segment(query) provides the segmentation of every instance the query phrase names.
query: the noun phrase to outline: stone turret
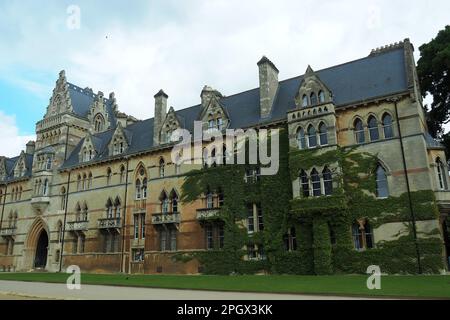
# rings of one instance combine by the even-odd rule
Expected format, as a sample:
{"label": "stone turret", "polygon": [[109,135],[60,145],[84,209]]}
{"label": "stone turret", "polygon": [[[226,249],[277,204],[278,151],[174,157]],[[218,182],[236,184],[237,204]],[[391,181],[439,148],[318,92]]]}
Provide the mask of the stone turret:
{"label": "stone turret", "polygon": [[32,155],[34,154],[35,150],[35,142],[33,141],[29,141],[26,145],[26,153]]}

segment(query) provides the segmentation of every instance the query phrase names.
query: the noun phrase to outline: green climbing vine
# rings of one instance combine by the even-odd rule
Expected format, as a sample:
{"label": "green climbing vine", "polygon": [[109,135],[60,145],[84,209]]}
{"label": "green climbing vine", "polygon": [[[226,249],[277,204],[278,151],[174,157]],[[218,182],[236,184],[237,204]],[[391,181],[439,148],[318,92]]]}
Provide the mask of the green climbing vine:
{"label": "green climbing vine", "polygon": [[[219,218],[224,227],[224,245],[222,249],[195,252],[176,257],[181,260],[198,259],[205,274],[255,273],[262,271],[285,274],[307,274],[364,273],[369,265],[379,265],[384,273],[413,273],[417,272],[416,245],[412,237],[408,193],[384,199],[376,199],[375,173],[378,156],[359,152],[354,148],[343,148],[299,150],[289,147],[287,128],[283,127],[280,131],[280,165],[277,175],[262,176],[252,184],[244,181],[245,171],[257,165],[228,165],[192,171],[187,176],[182,188],[182,201],[186,203],[198,200],[208,188],[213,191],[221,190],[224,196],[223,206],[219,210]],[[297,197],[292,199],[292,186],[300,171],[328,165],[333,173],[333,195],[307,198]],[[359,252],[353,248],[351,225],[358,219],[366,219],[374,229],[386,223],[397,222],[404,225],[403,231],[390,241],[378,242],[375,248]],[[423,271],[436,274],[443,267],[440,238],[433,232],[421,236],[417,242],[421,255]],[[411,192],[412,204],[417,221],[437,219],[438,213],[433,191]],[[264,230],[248,235],[244,222],[247,217],[246,206],[250,203],[257,203],[262,207]],[[267,258],[263,260],[245,260],[245,246],[250,244],[263,246]],[[295,227],[297,247],[292,251],[286,251],[284,237],[289,227]]]}
{"label": "green climbing vine", "polygon": [[[335,172],[333,180],[336,187],[332,196],[293,199],[291,203],[293,219],[300,223],[306,219],[313,222],[313,239],[312,246],[315,254],[311,258],[315,274],[342,273],[364,273],[369,265],[379,265],[384,273],[417,273],[417,263],[416,243],[413,238],[408,194],[404,193],[398,196],[380,199],[376,198],[376,186],[375,171],[378,164],[377,156],[366,153],[357,152],[354,148],[343,148],[337,147],[333,150],[324,152],[320,150],[305,150],[291,149],[290,154],[290,167],[292,180],[296,179],[300,170],[334,164],[340,171]],[[351,230],[352,224],[359,219],[366,219],[374,229],[384,224],[395,222],[404,224],[403,231],[390,241],[380,241],[375,248],[359,252],[354,249]],[[443,268],[441,253],[442,244],[435,233],[421,234],[417,242],[424,272],[436,273]],[[421,221],[437,219],[439,214],[433,192],[429,190],[411,192],[411,200],[416,220]],[[335,243],[331,244],[330,233],[333,233]]]}

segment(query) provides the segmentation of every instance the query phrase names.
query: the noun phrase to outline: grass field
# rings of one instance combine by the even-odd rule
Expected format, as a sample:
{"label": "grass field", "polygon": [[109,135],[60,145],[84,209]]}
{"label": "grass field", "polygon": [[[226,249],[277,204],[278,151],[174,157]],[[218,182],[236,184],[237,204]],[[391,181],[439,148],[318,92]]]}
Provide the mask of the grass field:
{"label": "grass field", "polygon": [[[328,276],[284,276],[280,275],[258,276],[200,276],[166,275],[133,275],[111,274],[82,274],[81,280],[82,284],[110,285],[159,288],[216,290],[224,291],[258,292],[281,293],[316,294],[342,295],[407,297],[428,298],[445,298],[450,299],[450,276],[431,275],[427,276],[381,276],[381,290],[369,290],[366,286],[367,276],[352,275]],[[65,283],[69,275],[62,273],[0,273],[0,280],[30,281],[35,282]]]}

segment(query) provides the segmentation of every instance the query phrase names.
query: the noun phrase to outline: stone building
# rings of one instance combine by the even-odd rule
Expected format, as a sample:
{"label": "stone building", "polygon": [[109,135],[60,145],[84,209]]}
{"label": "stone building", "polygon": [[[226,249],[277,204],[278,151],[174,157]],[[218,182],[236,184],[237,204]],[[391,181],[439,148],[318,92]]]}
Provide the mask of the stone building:
{"label": "stone building", "polygon": [[[304,75],[282,81],[278,81],[278,68],[265,56],[258,62],[260,87],[226,97],[207,85],[202,90],[200,104],[176,111],[168,105],[168,95],[161,90],[154,97],[155,117],[142,121],[119,111],[114,92],[106,96],[89,88],[81,88],[68,82],[64,70],[60,73],[45,115],[36,125],[37,141],[28,143],[21,154],[13,158],[0,157],[0,271],[25,271],[36,269],[59,271],[70,265],[79,265],[83,271],[96,272],[153,273],[197,273],[202,270],[197,260],[183,262],[172,260],[174,253],[206,251],[216,246],[220,249],[224,240],[223,224],[204,224],[201,220],[219,210],[223,200],[221,193],[205,191],[204,196],[190,203],[182,203],[182,186],[187,173],[202,168],[201,164],[174,164],[171,158],[172,147],[171,134],[179,127],[193,132],[195,121],[202,121],[204,129],[270,128],[287,127],[290,147],[297,149],[316,149],[320,154],[341,147],[352,147],[375,156],[379,160],[376,172],[376,198],[384,199],[420,191],[432,191],[440,216],[414,221],[417,238],[437,238],[436,249],[443,260],[439,269],[448,268],[447,261],[450,253],[448,213],[450,209],[449,172],[443,147],[428,134],[414,61],[412,45],[407,38],[402,42],[373,50],[367,57],[318,71],[308,67]],[[303,169],[292,176],[292,199],[328,197],[337,186],[331,176],[340,170],[329,164]],[[361,211],[361,217],[348,227],[348,235],[353,241],[355,254],[375,248],[383,242],[397,239],[405,228],[405,221],[388,222],[371,228]],[[256,202],[249,207],[251,213],[243,224],[249,233],[264,229],[265,213]],[[285,236],[286,251],[295,251],[297,231],[290,227]],[[244,259],[266,259],[261,248],[248,246]],[[258,171],[253,171],[245,176],[258,180]]]}

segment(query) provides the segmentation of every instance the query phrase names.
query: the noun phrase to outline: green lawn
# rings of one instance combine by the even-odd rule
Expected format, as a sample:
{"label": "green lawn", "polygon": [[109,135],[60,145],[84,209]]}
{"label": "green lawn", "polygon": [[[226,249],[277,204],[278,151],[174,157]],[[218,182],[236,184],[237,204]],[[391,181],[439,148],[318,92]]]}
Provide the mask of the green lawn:
{"label": "green lawn", "polygon": [[[292,276],[288,275],[252,276],[195,276],[157,275],[83,274],[81,280],[82,284],[114,285],[125,286],[183,289],[195,289],[229,291],[256,292],[287,293],[346,295],[408,297],[435,298],[450,298],[450,276],[441,276],[437,275],[427,276],[381,276],[381,290],[369,290],[366,286],[367,276],[358,275],[320,276]],[[0,273],[0,280],[11,280],[41,282],[65,283],[68,275],[63,273]]]}

